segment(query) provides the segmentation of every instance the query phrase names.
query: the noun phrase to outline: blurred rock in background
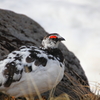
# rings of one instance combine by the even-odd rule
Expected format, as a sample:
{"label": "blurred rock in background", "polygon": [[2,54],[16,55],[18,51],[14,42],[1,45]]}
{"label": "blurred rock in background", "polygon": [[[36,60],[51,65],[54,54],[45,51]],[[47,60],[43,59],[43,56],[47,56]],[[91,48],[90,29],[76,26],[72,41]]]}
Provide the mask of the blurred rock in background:
{"label": "blurred rock in background", "polygon": [[[14,13],[14,12],[6,10],[0,9],[0,60],[4,59],[8,53],[9,54],[12,51],[18,48],[23,45],[33,45],[40,46],[41,42],[41,41],[46,34],[48,34],[40,25],[33,20],[24,15]],[[67,49],[65,45],[61,43],[59,47],[63,53],[65,58],[65,67],[66,65],[65,71],[65,75],[62,80],[56,88],[54,94],[56,96],[60,95],[60,94],[65,92],[66,93],[73,98],[75,98],[75,100],[79,100],[79,96],[86,95],[84,94],[90,93],[90,90],[87,78],[83,69],[80,64],[80,62],[74,54]],[[48,97],[49,92],[47,92],[43,94],[44,96]]]}

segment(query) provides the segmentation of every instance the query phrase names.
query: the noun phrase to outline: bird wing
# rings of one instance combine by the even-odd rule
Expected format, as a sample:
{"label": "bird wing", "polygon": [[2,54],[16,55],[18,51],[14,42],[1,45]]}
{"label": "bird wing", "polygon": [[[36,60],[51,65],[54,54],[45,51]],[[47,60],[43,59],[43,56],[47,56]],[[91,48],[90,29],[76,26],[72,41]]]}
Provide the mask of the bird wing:
{"label": "bird wing", "polygon": [[[41,64],[44,68],[46,65],[47,61],[46,57],[47,59],[47,55],[42,52],[45,52],[34,46],[25,47],[27,46],[23,46],[19,48],[19,50],[14,51],[10,53],[7,57],[7,58],[0,62],[0,72],[2,73],[0,73],[2,77],[0,79],[0,83],[4,85],[4,87],[9,87],[13,81],[14,82],[19,81],[21,79],[23,72],[30,72],[36,70]],[[35,64],[34,65],[34,66],[31,65]]]}

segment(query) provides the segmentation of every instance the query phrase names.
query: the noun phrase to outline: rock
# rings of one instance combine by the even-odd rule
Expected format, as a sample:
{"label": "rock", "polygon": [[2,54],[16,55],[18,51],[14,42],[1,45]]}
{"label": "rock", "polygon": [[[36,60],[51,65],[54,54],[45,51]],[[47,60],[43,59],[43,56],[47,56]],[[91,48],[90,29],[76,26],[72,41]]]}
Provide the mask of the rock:
{"label": "rock", "polygon": [[[12,51],[18,48],[23,45],[33,45],[40,46],[41,42],[41,41],[46,34],[48,34],[38,23],[26,16],[21,14],[17,14],[11,11],[5,10],[0,9],[0,60],[4,59],[8,53],[9,54]],[[83,69],[80,64],[80,62],[75,55],[64,46],[65,45],[61,43],[59,47],[62,51],[64,55],[65,59],[65,67],[66,65],[65,71],[65,75],[62,80],[56,88],[55,91],[54,95],[58,95],[64,92],[66,93],[73,98],[75,98],[75,100],[78,100],[78,97],[81,95],[83,95],[90,92],[90,90],[87,78]],[[47,92],[43,94],[48,97],[48,92]]]}

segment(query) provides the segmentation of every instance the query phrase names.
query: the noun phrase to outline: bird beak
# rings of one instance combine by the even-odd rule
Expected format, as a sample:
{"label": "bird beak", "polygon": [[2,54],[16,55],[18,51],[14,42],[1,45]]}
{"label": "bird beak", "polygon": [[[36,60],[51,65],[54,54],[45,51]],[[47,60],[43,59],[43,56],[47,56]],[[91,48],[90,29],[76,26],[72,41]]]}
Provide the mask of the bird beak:
{"label": "bird beak", "polygon": [[57,40],[61,41],[65,41],[66,40],[62,37],[61,37]]}

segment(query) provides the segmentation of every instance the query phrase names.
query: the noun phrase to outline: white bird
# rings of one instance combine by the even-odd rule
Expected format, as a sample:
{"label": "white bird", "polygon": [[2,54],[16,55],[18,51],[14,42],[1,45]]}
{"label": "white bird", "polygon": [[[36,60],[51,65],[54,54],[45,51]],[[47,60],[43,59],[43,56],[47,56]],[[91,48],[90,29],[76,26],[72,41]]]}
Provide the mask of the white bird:
{"label": "white bird", "polygon": [[60,36],[60,35],[56,33],[53,33],[48,35],[43,39],[41,47],[31,46],[23,46],[19,48],[19,49],[10,53],[6,58],[1,61],[0,62],[0,91],[4,91],[8,94],[15,97],[15,98],[23,96],[27,96],[31,94],[34,96],[36,96],[38,91],[41,93],[45,92],[52,89],[53,88],[60,82],[63,77],[64,73],[64,66],[65,68],[64,62],[64,58],[62,53],[58,48],[59,43],[63,40],[66,40]]}

